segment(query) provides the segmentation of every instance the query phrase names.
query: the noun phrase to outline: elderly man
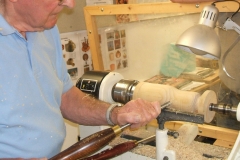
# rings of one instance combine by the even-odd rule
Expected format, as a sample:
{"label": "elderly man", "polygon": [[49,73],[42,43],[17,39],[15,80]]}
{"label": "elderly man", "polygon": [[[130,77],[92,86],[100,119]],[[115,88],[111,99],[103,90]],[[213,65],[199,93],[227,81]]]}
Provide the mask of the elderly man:
{"label": "elderly man", "polygon": [[[61,147],[66,133],[63,117],[79,124],[88,125],[107,125],[106,112],[111,104],[100,101],[88,96],[73,85],[69,76],[62,56],[60,39],[58,30],[56,26],[57,18],[58,13],[65,7],[73,8],[75,0],[0,0],[0,85],[0,159],[11,158],[23,158],[25,159],[46,157],[49,158],[60,152]],[[144,125],[159,115],[160,111],[158,102],[148,102],[138,99],[125,104],[122,108],[113,108],[109,118],[114,124],[123,125],[130,122],[132,128],[137,128]]]}

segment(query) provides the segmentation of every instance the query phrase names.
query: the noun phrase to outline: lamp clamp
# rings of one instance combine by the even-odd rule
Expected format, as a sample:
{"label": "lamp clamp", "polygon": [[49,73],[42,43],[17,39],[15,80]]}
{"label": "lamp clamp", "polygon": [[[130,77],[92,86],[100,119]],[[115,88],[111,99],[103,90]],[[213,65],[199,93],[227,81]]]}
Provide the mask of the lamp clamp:
{"label": "lamp clamp", "polygon": [[239,35],[240,33],[240,26],[234,22],[233,22],[231,18],[227,18],[227,19],[224,24],[222,28],[227,31],[228,30],[235,30]]}

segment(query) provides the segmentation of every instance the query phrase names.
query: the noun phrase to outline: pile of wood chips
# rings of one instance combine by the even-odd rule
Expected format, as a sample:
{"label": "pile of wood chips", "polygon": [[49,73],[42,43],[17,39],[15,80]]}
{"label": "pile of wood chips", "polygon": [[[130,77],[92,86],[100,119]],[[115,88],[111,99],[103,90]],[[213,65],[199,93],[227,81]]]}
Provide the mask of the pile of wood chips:
{"label": "pile of wood chips", "polygon": [[[226,160],[229,155],[231,151],[231,149],[217,146],[205,143],[194,141],[190,144],[186,145],[182,143],[177,139],[172,138],[174,137],[169,136],[168,142],[169,140],[168,148],[166,149],[170,150],[174,150],[176,154],[176,159],[179,160]],[[134,152],[133,153],[152,158],[152,159],[156,159],[156,147],[147,145],[140,144],[130,152]],[[136,131],[125,130],[122,134],[126,134],[141,138],[146,138],[154,134],[156,134],[155,133],[148,131],[144,129],[134,130]],[[130,140],[128,140],[120,137],[117,137],[108,145],[113,146],[125,142]]]}

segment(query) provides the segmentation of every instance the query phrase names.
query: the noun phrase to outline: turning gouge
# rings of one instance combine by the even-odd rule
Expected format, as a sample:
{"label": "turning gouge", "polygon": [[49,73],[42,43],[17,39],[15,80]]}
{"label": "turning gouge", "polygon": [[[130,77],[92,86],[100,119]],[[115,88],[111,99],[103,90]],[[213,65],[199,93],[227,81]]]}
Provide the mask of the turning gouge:
{"label": "turning gouge", "polygon": [[111,128],[108,128],[104,130],[97,132],[81,140],[53,157],[48,160],[73,160],[86,157],[90,155],[99,150],[105,146],[119,134],[123,131],[123,129],[131,125],[129,124],[125,124],[127,125],[121,126],[121,127],[117,125]]}

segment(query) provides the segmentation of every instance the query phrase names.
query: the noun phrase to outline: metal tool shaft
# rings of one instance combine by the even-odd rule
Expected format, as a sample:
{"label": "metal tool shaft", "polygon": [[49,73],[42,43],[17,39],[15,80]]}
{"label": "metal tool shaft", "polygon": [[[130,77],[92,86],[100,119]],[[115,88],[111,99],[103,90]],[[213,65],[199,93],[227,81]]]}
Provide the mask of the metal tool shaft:
{"label": "metal tool shaft", "polygon": [[152,141],[156,139],[156,135],[153,135],[151,136],[141,140],[137,141],[136,144],[141,144],[141,143],[145,144]]}

